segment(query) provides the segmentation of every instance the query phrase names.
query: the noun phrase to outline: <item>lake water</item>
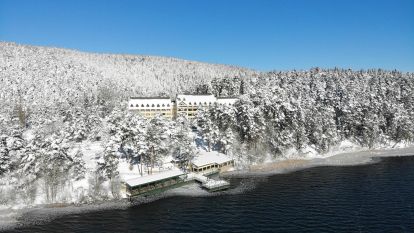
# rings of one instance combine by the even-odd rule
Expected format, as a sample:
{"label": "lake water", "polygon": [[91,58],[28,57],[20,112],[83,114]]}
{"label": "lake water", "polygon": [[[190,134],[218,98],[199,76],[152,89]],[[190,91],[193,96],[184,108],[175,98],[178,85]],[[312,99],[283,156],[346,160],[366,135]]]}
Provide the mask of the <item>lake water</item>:
{"label": "lake water", "polygon": [[234,179],[235,188],[251,187],[235,194],[230,190],[222,195],[194,197],[190,196],[174,196],[124,209],[110,210],[62,216],[42,225],[28,226],[14,231],[17,232],[376,232],[414,232],[414,157],[403,157],[384,158],[378,163],[358,166],[340,167],[317,167],[291,173],[266,177]]}

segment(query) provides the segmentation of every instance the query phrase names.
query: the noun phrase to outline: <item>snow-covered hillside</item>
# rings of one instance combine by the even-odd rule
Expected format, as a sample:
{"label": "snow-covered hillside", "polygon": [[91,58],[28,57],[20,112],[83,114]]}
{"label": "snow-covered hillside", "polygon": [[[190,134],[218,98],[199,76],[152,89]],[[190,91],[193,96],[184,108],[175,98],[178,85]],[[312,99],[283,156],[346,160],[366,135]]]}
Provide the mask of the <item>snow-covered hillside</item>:
{"label": "snow-covered hillside", "polygon": [[210,64],[165,57],[147,56],[86,53],[67,49],[33,46],[22,45],[0,41],[0,111],[5,111],[14,108],[17,102],[25,108],[35,111],[43,111],[53,105],[61,105],[72,106],[85,101],[124,101],[130,96],[164,95],[169,96],[178,92],[193,91],[197,84],[207,84],[214,78],[256,75],[255,71],[231,66]]}
{"label": "snow-covered hillside", "polygon": [[[307,158],[333,154],[345,146],[370,149],[386,145],[390,147],[413,143],[414,139],[414,74],[381,70],[313,69],[305,71],[294,71],[259,73],[245,69],[220,65],[214,65],[168,58],[143,56],[94,54],[61,49],[18,45],[0,42],[0,204],[14,205],[40,203],[73,202],[92,202],[119,197],[120,179],[124,176],[140,176],[164,169],[171,160],[184,170],[195,155],[195,146],[208,150],[216,150],[235,158],[238,168],[275,160],[303,157]],[[147,95],[158,94],[168,96],[185,91],[222,96],[240,96],[233,106],[217,105],[199,109],[193,122],[181,117],[175,120],[167,120],[160,116],[150,119],[127,112],[126,100],[131,95]]]}
{"label": "snow-covered hillside", "polygon": [[[164,138],[165,134],[147,133],[152,138],[144,138],[139,152],[140,158],[135,155],[131,156],[131,141],[125,142],[137,126],[126,115],[124,104],[130,96],[149,96],[153,95],[172,96],[176,93],[197,92],[197,87],[210,86],[212,79],[237,78],[258,75],[255,71],[237,67],[189,61],[166,57],[86,53],[67,49],[22,45],[0,41],[0,204],[18,205],[22,204],[90,201],[90,198],[105,198],[114,196],[113,187],[107,187],[108,179],[139,168],[146,169],[151,164],[151,171],[157,169],[149,160],[148,149],[154,149],[155,140]],[[150,123],[138,118],[142,125],[140,136],[152,130]],[[185,135],[185,128],[183,133],[178,132],[174,137],[181,137],[178,144],[191,143]],[[171,150],[178,148],[167,143],[162,150],[163,155],[171,156]],[[134,166],[138,160],[145,161],[145,166]],[[119,180],[111,179],[112,183],[119,185]],[[126,127],[131,127],[132,131],[128,133]],[[167,127],[171,122],[163,124]]]}

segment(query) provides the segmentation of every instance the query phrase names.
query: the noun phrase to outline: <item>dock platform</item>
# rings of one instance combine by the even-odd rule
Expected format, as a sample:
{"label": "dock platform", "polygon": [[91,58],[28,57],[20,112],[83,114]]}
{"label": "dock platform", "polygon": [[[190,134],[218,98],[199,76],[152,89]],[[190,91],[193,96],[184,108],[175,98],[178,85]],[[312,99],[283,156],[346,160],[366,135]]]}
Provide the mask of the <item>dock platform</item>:
{"label": "dock platform", "polygon": [[188,175],[188,179],[192,179],[202,184],[201,185],[201,186],[211,192],[213,192],[226,189],[230,187],[230,183],[224,180],[215,180],[210,178],[205,175],[196,173],[191,173]]}

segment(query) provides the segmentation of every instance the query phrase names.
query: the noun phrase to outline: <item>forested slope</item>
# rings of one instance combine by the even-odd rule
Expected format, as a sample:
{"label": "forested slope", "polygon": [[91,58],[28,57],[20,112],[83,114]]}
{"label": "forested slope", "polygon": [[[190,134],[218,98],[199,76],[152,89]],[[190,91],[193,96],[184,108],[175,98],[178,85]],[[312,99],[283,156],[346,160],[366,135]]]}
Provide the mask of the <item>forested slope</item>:
{"label": "forested slope", "polygon": [[[19,45],[12,43],[0,43],[0,204],[67,202],[81,202],[114,198],[118,198],[120,168],[121,163],[140,169],[140,174],[149,173],[154,167],[162,167],[165,159],[173,159],[185,170],[186,164],[196,155],[192,128],[197,127],[198,134],[207,150],[217,150],[232,156],[239,162],[238,166],[260,163],[270,158],[283,159],[289,154],[306,157],[308,152],[323,154],[342,142],[347,141],[366,148],[373,148],[383,145],[392,146],[403,143],[412,143],[414,138],[414,74],[382,70],[314,69],[303,71],[270,72],[264,73],[241,68],[187,61],[171,58],[125,55],[94,54],[62,49]],[[143,96],[154,95],[174,96],[177,92],[185,92],[226,96],[239,96],[240,100],[233,106],[217,105],[199,110],[197,117],[192,122],[180,117],[174,122],[159,117],[149,120],[127,112],[126,100],[133,95]]]}
{"label": "forested slope", "polygon": [[193,92],[196,85],[210,82],[214,78],[253,75],[257,72],[242,68],[196,62],[164,57],[129,55],[99,54],[56,48],[20,45],[13,43],[0,42],[0,108],[3,115],[19,106],[29,113],[41,113],[58,111],[87,104],[107,107],[125,101],[131,96],[148,96],[155,95],[172,96],[178,92]]}

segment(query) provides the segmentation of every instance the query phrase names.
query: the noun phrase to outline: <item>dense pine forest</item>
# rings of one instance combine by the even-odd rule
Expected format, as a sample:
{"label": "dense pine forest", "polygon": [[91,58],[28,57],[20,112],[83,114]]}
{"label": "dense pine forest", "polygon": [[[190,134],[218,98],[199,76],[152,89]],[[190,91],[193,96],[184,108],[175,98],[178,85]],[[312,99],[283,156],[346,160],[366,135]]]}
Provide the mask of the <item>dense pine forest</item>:
{"label": "dense pine forest", "polygon": [[[13,43],[0,43],[0,204],[23,202],[27,204],[35,203],[40,194],[45,196],[46,203],[72,201],[86,202],[119,197],[118,165],[122,160],[138,168],[141,174],[152,172],[153,167],[162,167],[163,159],[170,156],[185,170],[186,165],[194,156],[197,147],[203,147],[207,150],[216,150],[237,158],[240,166],[261,162],[269,158],[284,158],[287,152],[305,156],[307,151],[312,150],[321,154],[329,152],[331,148],[346,140],[368,148],[412,142],[414,138],[414,74],[376,69],[372,70],[325,69],[315,68],[307,71],[261,72],[235,67],[194,62],[170,58],[127,55],[92,54],[63,49],[17,45]],[[200,110],[194,122],[179,116],[175,121],[166,120],[160,116],[149,120],[127,111],[127,101],[130,96],[149,96],[154,95],[174,97],[176,93],[213,94],[218,97],[237,96],[240,100],[233,106],[218,105]],[[82,147],[88,142],[101,145],[101,150],[94,155],[94,168],[87,167]],[[77,197],[64,197],[60,194],[80,180],[87,180],[87,188]],[[104,184],[109,184],[105,190]]]}

